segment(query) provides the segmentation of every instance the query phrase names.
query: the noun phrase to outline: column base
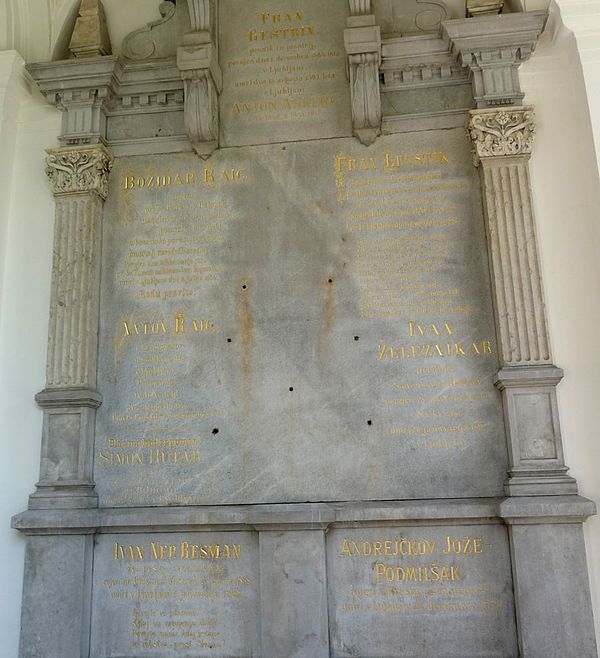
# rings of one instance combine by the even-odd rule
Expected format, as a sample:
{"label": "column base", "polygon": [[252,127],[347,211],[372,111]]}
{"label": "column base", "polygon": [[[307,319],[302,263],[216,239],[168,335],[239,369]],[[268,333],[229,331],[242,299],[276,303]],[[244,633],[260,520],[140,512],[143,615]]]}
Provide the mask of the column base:
{"label": "column base", "polygon": [[542,472],[532,469],[510,469],[509,476],[505,483],[505,491],[508,496],[541,496],[576,495],[578,491],[577,481],[572,477],[567,474],[568,468],[564,467],[553,470],[545,470]]}
{"label": "column base", "polygon": [[91,482],[66,481],[62,482],[45,482],[41,481],[36,484],[36,491],[29,496],[29,509],[41,510],[46,509],[86,509],[98,507],[98,496],[95,490],[95,483]]}

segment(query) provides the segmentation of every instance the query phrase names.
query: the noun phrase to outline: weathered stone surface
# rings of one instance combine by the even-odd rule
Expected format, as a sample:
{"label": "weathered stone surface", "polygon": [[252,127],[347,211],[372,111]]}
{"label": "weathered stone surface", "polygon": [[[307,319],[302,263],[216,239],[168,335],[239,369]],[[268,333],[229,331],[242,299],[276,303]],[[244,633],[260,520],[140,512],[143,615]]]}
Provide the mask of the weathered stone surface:
{"label": "weathered stone surface", "polygon": [[88,655],[89,645],[92,574],[93,539],[91,535],[53,536],[29,536],[27,540],[21,625],[20,658],[80,658]]}
{"label": "weathered stone surface", "polygon": [[277,146],[219,152],[205,166],[193,158],[118,160],[105,230],[100,389],[105,397],[97,430],[95,476],[103,505],[252,503],[497,495],[507,466],[498,394],[491,385],[497,364],[478,192],[463,130],[432,132],[425,151],[420,137],[385,138],[374,152],[353,141]]}
{"label": "weathered stone surface", "polygon": [[281,656],[300,658],[307,656],[314,658],[326,658],[330,657],[327,615],[327,579],[325,561],[325,538],[322,530],[295,530],[290,532],[266,531],[260,534],[261,581],[262,658],[277,658]]}
{"label": "weathered stone surface", "polygon": [[536,658],[575,656],[583,658],[594,658],[598,656],[594,632],[582,525],[567,522],[561,525],[551,524],[514,524],[510,526],[510,540],[513,559],[513,574],[521,655]]}

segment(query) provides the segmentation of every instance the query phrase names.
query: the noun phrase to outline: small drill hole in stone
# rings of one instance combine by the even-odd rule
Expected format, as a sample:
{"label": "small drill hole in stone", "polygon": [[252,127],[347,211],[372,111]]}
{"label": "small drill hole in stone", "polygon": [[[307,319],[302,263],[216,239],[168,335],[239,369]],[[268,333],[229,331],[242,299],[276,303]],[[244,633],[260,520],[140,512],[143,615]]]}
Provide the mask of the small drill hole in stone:
{"label": "small drill hole in stone", "polygon": [[217,435],[219,433],[219,429],[218,428],[214,428],[212,431],[213,436],[214,435]]}
{"label": "small drill hole in stone", "polygon": [[293,386],[292,388],[291,386],[289,389],[290,392],[293,392],[294,390]]}
{"label": "small drill hole in stone", "polygon": [[247,289],[247,285],[245,283],[243,286],[242,284],[242,289],[245,290]]}
{"label": "small drill hole in stone", "polygon": [[332,284],[333,283],[333,279],[331,278],[329,278],[328,281],[328,283]]}
{"label": "small drill hole in stone", "polygon": [[359,336],[355,336],[354,339],[355,341],[359,341],[360,339],[360,337]]}
{"label": "small drill hole in stone", "polygon": [[231,343],[232,341],[231,337],[230,339],[229,337],[227,340],[228,343]]}
{"label": "small drill hole in stone", "polygon": [[367,422],[368,426],[372,426],[373,424],[372,420],[368,420]]}

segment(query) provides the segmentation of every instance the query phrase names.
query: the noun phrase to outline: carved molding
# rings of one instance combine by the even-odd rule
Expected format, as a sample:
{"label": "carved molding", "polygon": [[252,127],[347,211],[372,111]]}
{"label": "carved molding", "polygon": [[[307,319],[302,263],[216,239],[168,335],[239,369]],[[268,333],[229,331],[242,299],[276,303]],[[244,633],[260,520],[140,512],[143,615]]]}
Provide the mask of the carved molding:
{"label": "carved molding", "polygon": [[104,200],[108,194],[108,181],[113,162],[113,158],[103,146],[94,146],[87,148],[47,150],[48,156],[46,162],[46,172],[50,180],[54,194],[59,195],[88,192],[94,192]]}
{"label": "carved molding", "polygon": [[474,154],[476,158],[476,163],[483,158],[505,156],[529,156],[532,151],[535,128],[535,122],[533,108],[528,107],[494,110],[481,110],[471,111],[468,128],[474,147]]}
{"label": "carved molding", "polygon": [[518,69],[522,63],[528,60],[544,27],[548,13],[540,10],[531,12],[507,14],[500,17],[493,15],[483,15],[472,18],[446,21],[442,23],[442,35],[448,42],[451,51],[463,67],[468,67],[472,75],[473,95],[478,108],[517,105],[522,103],[524,95],[520,87]]}

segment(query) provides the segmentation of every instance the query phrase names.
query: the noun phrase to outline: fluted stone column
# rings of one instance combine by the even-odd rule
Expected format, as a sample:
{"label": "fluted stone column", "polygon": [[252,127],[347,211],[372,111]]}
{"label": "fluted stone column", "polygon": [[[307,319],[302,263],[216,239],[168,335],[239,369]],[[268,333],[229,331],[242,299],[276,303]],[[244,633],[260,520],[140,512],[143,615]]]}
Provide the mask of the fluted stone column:
{"label": "fluted stone column", "polygon": [[568,475],[564,460],[555,388],[564,374],[553,363],[546,317],[528,165],[533,146],[534,116],[532,107],[513,107],[471,110],[468,127],[474,147],[475,164],[480,170],[501,369],[495,379],[496,386],[502,391],[509,457],[509,476],[505,486],[508,498],[502,502],[500,514],[509,528],[520,654],[524,658],[542,658],[570,656],[597,658],[582,523],[596,511],[593,503],[577,496],[577,482]]}
{"label": "fluted stone column", "polygon": [[30,502],[31,508],[88,507],[98,505],[93,480],[93,450],[95,411],[101,403],[101,396],[96,390],[102,210],[108,191],[108,177],[112,164],[112,157],[102,145],[48,150],[47,171],[56,201],[54,248],[46,377],[46,388],[35,397],[44,410],[44,416],[40,480]]}
{"label": "fluted stone column", "polygon": [[483,193],[501,367],[496,379],[496,386],[502,391],[509,448],[510,468],[506,489],[509,495],[549,495],[577,493],[576,481],[568,475],[564,460],[556,397],[556,386],[562,378],[562,371],[553,365],[546,316],[528,166],[534,136],[534,115],[531,107],[511,107],[506,109],[475,110],[470,113],[469,130],[474,146],[475,161],[480,170]]}

